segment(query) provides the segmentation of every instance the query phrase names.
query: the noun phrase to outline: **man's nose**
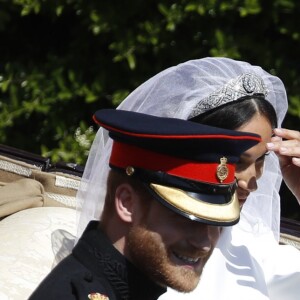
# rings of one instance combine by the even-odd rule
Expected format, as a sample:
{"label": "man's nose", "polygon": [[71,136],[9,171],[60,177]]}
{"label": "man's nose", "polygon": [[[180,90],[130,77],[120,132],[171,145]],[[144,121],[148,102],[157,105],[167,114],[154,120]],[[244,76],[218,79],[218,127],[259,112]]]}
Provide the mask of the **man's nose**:
{"label": "man's nose", "polygon": [[194,223],[192,229],[191,227],[190,233],[188,239],[189,244],[205,253],[209,253],[214,246],[219,236],[220,229],[216,226],[212,226],[202,223],[196,222],[192,222]]}

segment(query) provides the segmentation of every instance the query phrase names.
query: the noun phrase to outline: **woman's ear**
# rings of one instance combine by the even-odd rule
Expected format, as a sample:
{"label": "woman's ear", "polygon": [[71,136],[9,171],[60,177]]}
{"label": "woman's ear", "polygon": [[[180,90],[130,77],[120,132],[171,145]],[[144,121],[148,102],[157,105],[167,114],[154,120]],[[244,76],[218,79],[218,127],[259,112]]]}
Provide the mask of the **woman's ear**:
{"label": "woman's ear", "polygon": [[137,196],[135,191],[133,190],[132,186],[126,183],[124,183],[119,185],[116,189],[115,194],[115,203],[116,211],[121,220],[125,222],[130,223],[132,222],[132,217],[135,200]]}

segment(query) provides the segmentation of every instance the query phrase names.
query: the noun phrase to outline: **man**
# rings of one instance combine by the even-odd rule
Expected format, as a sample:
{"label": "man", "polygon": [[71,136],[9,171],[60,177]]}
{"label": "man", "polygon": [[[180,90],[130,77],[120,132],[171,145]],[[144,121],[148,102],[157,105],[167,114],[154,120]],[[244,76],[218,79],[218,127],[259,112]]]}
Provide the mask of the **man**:
{"label": "man", "polygon": [[32,295],[29,299],[125,299],[148,300],[156,299],[169,287],[187,293],[195,288],[201,275],[202,270],[218,239],[221,226],[228,226],[237,223],[239,219],[239,204],[235,192],[235,165],[241,153],[259,142],[261,138],[254,134],[220,129],[172,118],[162,118],[133,112],[118,110],[99,110],[94,116],[95,121],[108,131],[113,143],[109,163],[111,170],[108,176],[105,201],[101,222],[91,221],[72,253],[51,272]]}

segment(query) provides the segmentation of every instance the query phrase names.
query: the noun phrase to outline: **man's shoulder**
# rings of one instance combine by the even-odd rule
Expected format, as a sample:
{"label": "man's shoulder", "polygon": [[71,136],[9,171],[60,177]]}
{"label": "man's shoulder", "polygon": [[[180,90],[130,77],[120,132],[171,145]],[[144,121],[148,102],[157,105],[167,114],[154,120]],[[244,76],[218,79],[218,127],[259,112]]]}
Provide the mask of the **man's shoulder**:
{"label": "man's shoulder", "polygon": [[111,288],[106,279],[95,275],[78,261],[74,256],[70,255],[54,268],[50,273],[41,283],[28,300],[34,300],[41,299],[45,300],[50,299],[88,299],[89,295],[96,293],[106,296],[110,299],[115,299]]}

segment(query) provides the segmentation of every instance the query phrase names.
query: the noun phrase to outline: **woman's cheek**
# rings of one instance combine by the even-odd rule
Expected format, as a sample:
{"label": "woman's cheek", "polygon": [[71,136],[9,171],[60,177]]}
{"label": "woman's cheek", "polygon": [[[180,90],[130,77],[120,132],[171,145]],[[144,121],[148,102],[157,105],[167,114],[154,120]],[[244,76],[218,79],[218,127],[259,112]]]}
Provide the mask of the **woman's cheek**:
{"label": "woman's cheek", "polygon": [[256,179],[258,179],[262,176],[264,167],[264,161],[256,163]]}

